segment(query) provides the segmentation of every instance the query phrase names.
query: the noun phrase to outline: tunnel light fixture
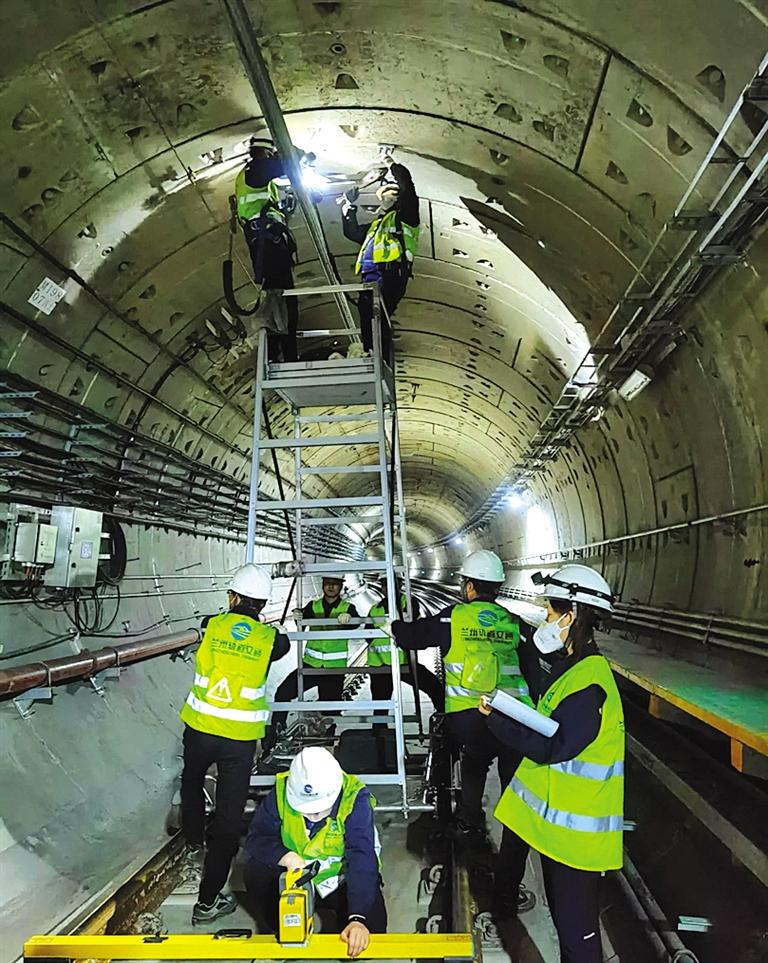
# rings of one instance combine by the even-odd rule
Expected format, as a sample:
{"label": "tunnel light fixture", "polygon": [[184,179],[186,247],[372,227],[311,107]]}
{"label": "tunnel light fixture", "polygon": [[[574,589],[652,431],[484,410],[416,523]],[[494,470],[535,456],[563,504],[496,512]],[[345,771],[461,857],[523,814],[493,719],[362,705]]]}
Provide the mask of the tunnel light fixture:
{"label": "tunnel light fixture", "polygon": [[640,365],[632,372],[618,389],[618,395],[628,402],[631,401],[651,382],[654,372],[648,365]]}
{"label": "tunnel light fixture", "polygon": [[462,536],[458,535],[452,539],[452,543],[456,545],[462,545],[465,543],[465,539]]}
{"label": "tunnel light fixture", "polygon": [[313,167],[303,167],[302,172],[302,183],[308,190],[321,192],[327,188],[330,183],[329,179],[315,170]]}
{"label": "tunnel light fixture", "polygon": [[545,249],[546,245],[544,241],[538,238],[537,243],[540,248]]}
{"label": "tunnel light fixture", "polygon": [[524,495],[521,491],[512,489],[506,496],[505,500],[507,507],[514,511],[520,511],[526,507],[527,501]]}

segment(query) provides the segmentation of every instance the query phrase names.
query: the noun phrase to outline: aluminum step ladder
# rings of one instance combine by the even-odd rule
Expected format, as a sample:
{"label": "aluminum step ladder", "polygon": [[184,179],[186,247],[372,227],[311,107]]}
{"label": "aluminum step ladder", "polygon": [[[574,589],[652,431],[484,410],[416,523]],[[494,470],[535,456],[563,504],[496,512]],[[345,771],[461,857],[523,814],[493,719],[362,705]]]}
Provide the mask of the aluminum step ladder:
{"label": "aluminum step ladder", "polygon": [[[333,295],[371,290],[373,298],[373,350],[370,357],[285,363],[268,361],[267,330],[259,331],[254,398],[253,440],[246,561],[252,561],[259,518],[265,512],[282,512],[292,520],[296,558],[297,607],[303,607],[303,578],[341,573],[386,576],[390,619],[399,618],[396,573],[400,574],[409,609],[403,616],[411,619],[410,582],[394,376],[390,360],[382,359],[381,322],[384,311],[377,285],[364,283],[286,290],[285,296]],[[398,651],[391,641],[391,668],[369,668],[365,657],[361,666],[350,666],[350,645],[347,656],[348,668],[312,668],[303,665],[303,650],[308,639],[318,642],[319,630],[326,627],[350,641],[367,644],[383,635],[381,628],[365,628],[371,619],[359,618],[342,627],[335,619],[304,619],[289,636],[296,654],[298,700],[271,704],[272,711],[342,715],[347,723],[355,716],[366,729],[374,720],[372,712],[385,710],[394,724],[397,771],[357,774],[365,784],[400,787],[400,804],[377,808],[409,812],[406,778],[404,719],[401,697]],[[383,532],[383,556],[352,561],[331,557],[318,558],[316,543],[311,554],[306,547],[306,533],[310,528],[374,524]],[[305,701],[304,692],[320,675],[374,674],[391,671],[393,693],[389,700]],[[293,497],[266,500],[259,495],[259,476],[262,453],[277,450],[293,450]],[[309,478],[335,475],[371,476],[376,490],[355,496],[316,497],[307,493]],[[293,433],[282,437],[264,437],[261,412],[265,398],[273,392],[289,405],[293,418]],[[300,331],[304,337],[323,336],[357,339],[357,329]],[[310,454],[319,449],[332,453],[333,463],[320,464]],[[273,784],[274,776],[252,775],[252,787]],[[375,450],[375,460],[361,462],[362,449]],[[400,543],[396,547],[395,525]]]}

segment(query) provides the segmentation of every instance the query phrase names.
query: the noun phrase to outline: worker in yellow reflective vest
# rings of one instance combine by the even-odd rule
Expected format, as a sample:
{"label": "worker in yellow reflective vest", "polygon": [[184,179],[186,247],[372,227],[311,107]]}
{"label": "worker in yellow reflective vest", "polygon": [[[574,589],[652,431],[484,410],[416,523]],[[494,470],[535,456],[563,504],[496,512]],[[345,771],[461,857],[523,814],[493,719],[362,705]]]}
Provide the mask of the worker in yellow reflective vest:
{"label": "worker in yellow reflective vest", "polygon": [[[495,760],[502,785],[506,785],[519,761],[520,756],[491,734],[476,709],[481,695],[488,695],[498,689],[532,703],[528,694],[528,678],[531,674],[532,645],[521,645],[528,631],[519,618],[495,601],[505,579],[503,564],[496,554],[487,550],[478,550],[465,557],[460,570],[462,602],[448,606],[435,615],[412,622],[396,621],[391,626],[397,646],[413,651],[439,645],[443,659],[445,679],[445,726],[452,743],[461,756],[461,804],[452,831],[459,837],[481,844],[486,832],[483,798],[488,770]],[[524,648],[528,649],[525,668],[520,665]]]}
{"label": "worker in yellow reflective vest", "polygon": [[569,564],[540,578],[547,604],[547,617],[534,634],[534,645],[554,666],[546,689],[537,700],[538,711],[559,724],[553,735],[546,736],[480,703],[493,736],[524,756],[504,791],[494,813],[504,827],[496,874],[495,893],[507,896],[494,907],[498,918],[515,915],[516,896],[530,846],[540,853],[548,902],[559,937],[561,956],[563,963],[599,963],[603,960],[598,913],[598,885],[602,872],[623,866],[624,724],[622,704],[610,666],[595,644],[594,631],[612,610],[611,586],[596,572],[585,565]]}
{"label": "worker in yellow reflective vest", "polygon": [[[373,814],[375,799],[357,777],[344,772],[332,754],[322,747],[307,747],[292,760],[289,772],[277,775],[275,786],[254,815],[245,845],[247,859],[245,881],[260,927],[275,933],[277,926],[279,874],[285,869],[299,869],[317,860],[320,869],[312,882],[319,901],[315,909],[323,915],[323,931],[340,932],[348,948],[348,955],[353,958],[367,948],[370,934],[387,932],[387,913],[382,893],[378,857],[380,849]],[[331,911],[336,918],[329,927],[324,914]]]}
{"label": "worker in yellow reflective vest", "polygon": [[[296,251],[296,243],[287,223],[286,214],[281,203],[279,189],[275,179],[287,177],[287,169],[284,159],[269,145],[252,138],[249,145],[249,161],[238,174],[235,183],[235,198],[238,221],[241,225],[251,258],[255,282],[266,291],[281,291],[294,288],[292,269]],[[284,300],[288,322],[288,332],[278,336],[284,362],[297,360],[298,297],[289,297]]]}
{"label": "worker in yellow reflective vest", "polygon": [[[377,193],[380,205],[371,223],[364,225],[358,223],[356,201],[358,194],[357,189],[347,192],[342,199],[343,232],[346,238],[360,245],[355,271],[365,281],[378,283],[389,323],[382,319],[381,333],[382,343],[382,356],[388,363],[391,349],[391,325],[394,313],[406,291],[418,245],[420,226],[419,200],[408,168],[387,157],[388,175]],[[371,292],[365,291],[360,295],[358,306],[361,324],[362,352],[370,353],[373,346],[373,300]],[[357,353],[352,346],[347,356],[352,357]]]}
{"label": "worker in yellow reflective vest", "polygon": [[[444,687],[435,674],[419,662],[417,669],[418,690],[428,696],[436,711],[440,712],[444,711]],[[391,667],[392,636],[383,631],[382,636],[369,640],[368,649],[368,666],[373,667]],[[379,584],[382,600],[370,608],[369,616],[372,620],[369,628],[383,627],[389,620],[388,584],[386,577],[381,577]],[[390,700],[393,690],[391,673],[383,673],[371,674],[370,688],[373,700]],[[414,688],[414,683],[411,668],[402,649],[397,649],[401,671],[401,680]],[[396,589],[399,598],[398,615],[401,619],[408,611],[407,598],[401,589],[400,580],[396,578]],[[416,621],[421,614],[417,598],[411,597],[411,618]],[[374,714],[386,714],[386,710],[376,710]]]}
{"label": "worker in yellow reflective vest", "polygon": [[[343,692],[344,673],[339,671],[347,666],[349,639],[335,626],[313,624],[316,620],[333,621],[343,627],[359,616],[354,604],[341,596],[345,578],[339,574],[322,578],[322,596],[307,603],[303,609],[294,609],[292,614],[299,630],[306,622],[313,637],[305,642],[303,664],[305,668],[334,670],[320,676],[307,676],[304,680],[304,693],[317,688],[319,701],[341,701]],[[298,673],[294,670],[282,681],[275,694],[274,701],[278,703],[294,701],[298,696]],[[271,749],[279,731],[285,724],[288,712],[275,712],[272,717],[264,748]]]}
{"label": "worker in yellow reflective vest", "polygon": [[[268,567],[248,564],[236,571],[228,590],[229,612],[205,619],[203,639],[196,653],[194,682],[180,714],[185,726],[183,739],[184,757],[181,790],[182,831],[190,848],[191,859],[204,859],[198,899],[193,909],[192,923],[206,924],[237,909],[234,897],[221,892],[228,878],[231,863],[239,845],[241,827],[255,753],[267,720],[266,679],[270,664],[289,652],[289,638],[258,619],[271,593],[271,578]],[[215,810],[206,841],[204,782],[208,769],[215,764],[217,771]]]}

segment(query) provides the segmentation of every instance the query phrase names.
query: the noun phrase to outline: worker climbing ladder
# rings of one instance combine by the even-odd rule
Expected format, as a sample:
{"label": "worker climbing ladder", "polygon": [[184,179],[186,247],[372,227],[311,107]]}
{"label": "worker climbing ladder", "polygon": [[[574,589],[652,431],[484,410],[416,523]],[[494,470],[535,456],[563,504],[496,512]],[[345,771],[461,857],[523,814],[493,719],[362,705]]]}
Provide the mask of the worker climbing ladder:
{"label": "worker climbing ladder", "polygon": [[[372,290],[374,303],[374,342],[371,356],[323,361],[276,363],[268,361],[266,329],[259,334],[254,397],[255,405],[246,561],[252,561],[259,518],[266,512],[283,511],[293,534],[297,604],[303,606],[303,577],[336,575],[341,571],[356,575],[376,574],[387,579],[388,619],[399,619],[396,573],[401,574],[409,607],[410,595],[405,515],[396,412],[396,393],[392,365],[382,358],[381,320],[383,311],[377,285],[359,283],[285,291],[285,296],[333,295]],[[400,788],[400,804],[394,808],[408,810],[403,707],[401,702],[399,658],[392,642],[390,666],[349,665],[345,668],[313,668],[303,665],[303,649],[310,639],[318,641],[318,631],[339,625],[336,619],[304,619],[289,636],[296,659],[298,700],[271,704],[274,712],[343,714],[346,721],[355,713],[370,721],[372,712],[386,712],[395,725],[396,772],[371,772],[358,774],[369,785],[392,785]],[[382,531],[383,557],[349,561],[338,558],[319,558],[305,547],[309,528],[373,524]],[[370,674],[391,672],[393,696],[387,700],[306,701],[303,694],[322,675]],[[294,451],[294,497],[268,501],[259,495],[260,466],[263,453],[282,449]],[[376,490],[356,497],[309,495],[307,480],[312,476],[369,475]],[[263,402],[274,392],[290,406],[293,418],[293,432],[283,437],[264,436]],[[368,619],[358,618],[343,628],[344,637],[364,650],[383,630],[364,626]],[[308,463],[307,452],[319,448],[340,452],[344,462],[320,465]],[[347,328],[331,332],[305,332],[305,336],[329,333],[336,338],[356,339],[357,330]],[[253,776],[252,785],[269,785],[274,776]],[[375,460],[364,463],[362,447],[375,450]],[[395,525],[400,543],[396,549]]]}

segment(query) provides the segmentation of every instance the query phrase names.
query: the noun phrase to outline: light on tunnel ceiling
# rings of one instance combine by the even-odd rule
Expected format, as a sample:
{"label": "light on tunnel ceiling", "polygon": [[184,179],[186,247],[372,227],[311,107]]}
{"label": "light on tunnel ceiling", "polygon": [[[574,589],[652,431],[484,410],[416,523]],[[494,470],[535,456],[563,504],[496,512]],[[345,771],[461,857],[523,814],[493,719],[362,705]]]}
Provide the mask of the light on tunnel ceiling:
{"label": "light on tunnel ceiling", "polygon": [[457,535],[452,539],[452,543],[456,545],[462,545],[466,542],[465,541],[463,537],[459,535]]}
{"label": "light on tunnel ceiling", "polygon": [[430,553],[434,553],[434,549],[430,547],[426,550]]}
{"label": "light on tunnel ceiling", "polygon": [[649,384],[653,377],[653,369],[646,365],[641,365],[635,369],[618,389],[618,394],[626,401],[631,401]]}
{"label": "light on tunnel ceiling", "polygon": [[523,494],[518,491],[514,490],[509,492],[506,498],[506,503],[507,507],[514,511],[520,511],[526,506],[527,502]]}
{"label": "light on tunnel ceiling", "polygon": [[546,245],[544,241],[538,238],[537,243],[540,248],[545,249]]}

